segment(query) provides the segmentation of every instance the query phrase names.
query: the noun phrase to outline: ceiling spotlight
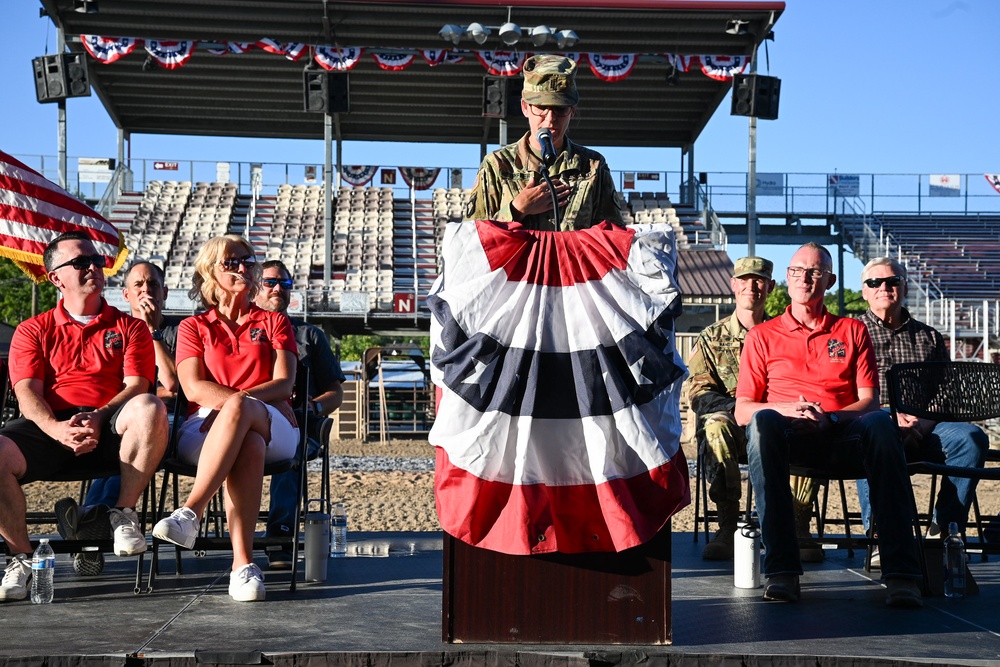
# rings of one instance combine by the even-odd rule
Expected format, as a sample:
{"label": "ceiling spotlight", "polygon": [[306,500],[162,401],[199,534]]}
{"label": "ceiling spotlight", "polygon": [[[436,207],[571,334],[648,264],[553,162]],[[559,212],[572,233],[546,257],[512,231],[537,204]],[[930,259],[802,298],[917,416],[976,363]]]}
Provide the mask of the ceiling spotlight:
{"label": "ceiling spotlight", "polygon": [[511,22],[507,22],[499,28],[499,34],[500,38],[505,45],[512,46],[518,42],[522,34],[520,26]]}
{"label": "ceiling spotlight", "polygon": [[749,24],[749,21],[737,19],[727,21],[726,33],[732,35],[743,35],[747,34],[747,30],[745,26]]}
{"label": "ceiling spotlight", "polygon": [[155,71],[157,68],[156,62],[152,55],[147,55],[140,69],[145,72]]}
{"label": "ceiling spotlight", "polygon": [[679,75],[677,67],[671,62],[668,61],[666,71],[666,85],[671,86],[677,85]]}
{"label": "ceiling spotlight", "polygon": [[461,27],[453,24],[447,24],[442,27],[438,34],[443,39],[457,45],[464,34],[465,30]]}
{"label": "ceiling spotlight", "polygon": [[472,37],[477,44],[484,44],[487,40],[491,32],[488,28],[477,22],[473,22],[467,28],[467,34]]}
{"label": "ceiling spotlight", "polygon": [[578,42],[578,35],[572,30],[561,30],[555,33],[558,48],[562,49],[571,48]]}
{"label": "ceiling spotlight", "polygon": [[91,14],[98,13],[99,9],[97,0],[73,0],[73,11],[78,13]]}
{"label": "ceiling spotlight", "polygon": [[553,31],[548,26],[540,25],[530,29],[530,38],[533,45],[537,47],[543,46],[547,42]]}

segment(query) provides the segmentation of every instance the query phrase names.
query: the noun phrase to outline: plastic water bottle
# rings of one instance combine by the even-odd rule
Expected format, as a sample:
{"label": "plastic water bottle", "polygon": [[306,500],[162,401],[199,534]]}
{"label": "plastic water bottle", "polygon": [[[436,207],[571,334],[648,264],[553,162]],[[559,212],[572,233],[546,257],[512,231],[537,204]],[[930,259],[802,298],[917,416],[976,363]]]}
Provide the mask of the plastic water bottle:
{"label": "plastic water bottle", "polygon": [[343,504],[339,503],[334,506],[331,519],[331,544],[330,555],[334,557],[341,557],[346,556],[347,550],[347,516],[345,508]]}
{"label": "plastic water bottle", "polygon": [[41,538],[39,545],[33,555],[32,562],[31,602],[35,604],[47,604],[52,602],[54,593],[55,554],[49,544],[49,538]]}
{"label": "plastic water bottle", "polygon": [[760,532],[755,514],[751,518],[749,523],[742,519],[738,521],[737,528],[734,535],[734,587],[752,589],[761,586]]}
{"label": "plastic water bottle", "polygon": [[944,593],[947,598],[964,598],[966,590],[966,569],[964,547],[956,522],[950,522],[948,530],[948,535],[944,542],[944,567],[945,571],[944,584]]}

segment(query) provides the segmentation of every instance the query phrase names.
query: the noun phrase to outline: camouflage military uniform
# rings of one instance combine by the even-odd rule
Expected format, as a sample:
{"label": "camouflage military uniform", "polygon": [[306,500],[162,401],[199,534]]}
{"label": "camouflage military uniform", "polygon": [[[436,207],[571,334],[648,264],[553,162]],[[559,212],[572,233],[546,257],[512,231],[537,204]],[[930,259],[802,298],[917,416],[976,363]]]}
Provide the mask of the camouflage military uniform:
{"label": "camouflage military uniform", "polygon": [[[550,177],[569,184],[571,192],[565,208],[561,212],[560,230],[565,231],[592,227],[605,219],[620,226],[624,224],[621,211],[624,206],[624,199],[615,189],[609,169],[603,157],[599,153],[573,143],[567,138],[565,150],[559,153],[549,171]],[[515,219],[511,210],[512,202],[535,174],[537,184],[543,181],[538,173],[542,165],[540,157],[531,149],[529,135],[525,134],[519,141],[493,152],[484,159],[474,184],[466,212],[466,218],[476,220],[485,219],[508,221]],[[526,216],[521,221],[528,230],[553,231],[555,227],[554,217],[550,212]]]}
{"label": "camouflage military uniform", "polygon": [[[708,457],[707,476],[710,484],[709,496],[715,503],[737,501],[741,498],[742,484],[738,461],[746,458],[746,430],[737,424],[733,414],[736,402],[735,396],[740,359],[747,331],[734,314],[707,327],[699,336],[689,362],[688,394],[691,407],[698,417],[698,442]],[[815,486],[811,479],[792,476],[791,480],[794,497],[798,503],[807,504],[812,502]]]}

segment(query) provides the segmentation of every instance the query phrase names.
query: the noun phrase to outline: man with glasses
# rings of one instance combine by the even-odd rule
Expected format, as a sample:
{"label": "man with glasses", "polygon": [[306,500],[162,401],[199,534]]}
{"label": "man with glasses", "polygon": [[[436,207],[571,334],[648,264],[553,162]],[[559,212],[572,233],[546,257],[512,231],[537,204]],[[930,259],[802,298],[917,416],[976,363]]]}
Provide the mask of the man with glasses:
{"label": "man with glasses", "polygon": [[[873,341],[882,391],[882,406],[888,407],[887,372],[894,363],[950,360],[943,337],[936,329],[914,319],[903,305],[907,292],[907,276],[905,267],[887,256],[870,260],[862,272],[862,294],[870,308],[859,318],[864,322]],[[903,442],[908,458],[915,460],[943,461],[952,466],[983,468],[990,438],[978,427],[968,423],[934,422],[899,413],[897,419],[903,433]],[[946,477],[942,479],[936,502],[931,537],[940,533],[935,527],[946,527],[954,520],[964,532],[975,489],[976,480]],[[871,505],[868,481],[860,478],[857,483],[863,521],[867,531],[870,524]]]}
{"label": "man with glasses", "polygon": [[[549,54],[534,56],[526,60],[522,71],[524,80],[520,107],[529,124],[529,131],[519,141],[493,152],[484,159],[473,187],[466,211],[466,219],[479,220],[516,221],[533,230],[553,231],[589,228],[605,220],[622,226],[623,199],[616,190],[607,164],[601,154],[570,141],[566,133],[576,112],[579,95],[575,83],[576,63],[569,58]],[[543,166],[542,151],[537,136],[540,129],[550,130],[556,157],[549,171],[559,208],[557,225],[550,189],[539,173]]]}
{"label": "man with glasses", "polygon": [[72,232],[58,236],[46,248],[43,258],[49,279],[63,296],[54,309],[20,323],[10,345],[10,378],[22,415],[0,429],[0,534],[12,556],[0,585],[0,601],[25,599],[31,579],[31,548],[25,519],[26,501],[20,484],[47,479],[64,471],[120,469],[121,490],[108,515],[116,556],[140,554],[148,548],[134,508],[164,454],[168,436],[167,414],[163,403],[148,391],[154,379],[155,362],[150,333],[143,323],[108,305],[102,297],[106,259],[83,233]]}
{"label": "man with glasses", "polygon": [[[346,379],[332,350],[327,336],[320,328],[290,317],[295,332],[300,366],[310,369],[310,384],[308,391],[308,421],[310,449],[306,458],[312,458],[318,453],[321,444],[329,441],[333,421],[329,417],[343,402],[343,383]],[[295,508],[300,496],[299,473],[296,469],[271,476],[270,501],[267,523],[267,537],[291,537]],[[263,262],[261,286],[255,298],[256,305],[265,310],[287,314],[293,282],[286,266],[278,259]],[[270,570],[292,569],[292,553],[287,549],[270,547],[267,552]],[[302,423],[303,415],[297,414],[298,421]]]}
{"label": "man with glasses", "polygon": [[796,602],[800,595],[799,576],[803,573],[797,546],[792,495],[788,484],[790,463],[823,468],[832,467],[856,469],[870,481],[887,592],[886,604],[896,607],[922,607],[909,484],[902,444],[890,416],[879,408],[878,370],[870,337],[863,322],[830,314],[824,304],[824,295],[836,282],[829,251],[816,243],[806,243],[794,253],[787,274],[790,305],[782,315],[752,328],[746,335],[736,393],[735,421],[747,426],[748,458],[764,548],[763,571],[767,578],[763,599]]}

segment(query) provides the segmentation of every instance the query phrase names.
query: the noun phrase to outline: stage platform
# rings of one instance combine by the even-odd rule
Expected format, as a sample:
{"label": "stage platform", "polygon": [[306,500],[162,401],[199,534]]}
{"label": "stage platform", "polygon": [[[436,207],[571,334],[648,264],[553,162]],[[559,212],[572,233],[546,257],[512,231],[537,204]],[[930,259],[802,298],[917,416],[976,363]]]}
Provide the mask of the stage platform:
{"label": "stage platform", "polygon": [[155,592],[133,594],[135,559],[108,558],[104,574],[94,579],[75,576],[68,554],[57,556],[56,599],[52,605],[32,605],[29,601],[0,604],[0,666],[156,666],[192,667],[197,664],[264,664],[317,667],[325,665],[696,665],[819,665],[932,663],[977,665],[1000,664],[1000,557],[984,563],[975,555],[970,564],[981,593],[962,600],[927,598],[921,610],[897,610],[884,607],[884,588],[863,570],[863,552],[849,559],[845,551],[828,551],[826,563],[807,566],[799,604],[764,603],[760,591],[733,588],[731,565],[704,563],[690,533],[673,534],[672,646],[471,645],[442,643],[442,539],[439,533],[353,533],[350,557],[330,559],[327,583],[300,583],[297,593],[288,592],[289,573],[268,573],[266,602],[234,603],[227,594],[229,556],[220,552],[197,558],[185,551],[183,576],[174,575],[173,549],[164,548]]}

